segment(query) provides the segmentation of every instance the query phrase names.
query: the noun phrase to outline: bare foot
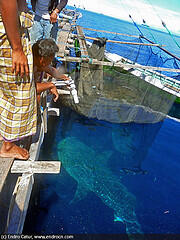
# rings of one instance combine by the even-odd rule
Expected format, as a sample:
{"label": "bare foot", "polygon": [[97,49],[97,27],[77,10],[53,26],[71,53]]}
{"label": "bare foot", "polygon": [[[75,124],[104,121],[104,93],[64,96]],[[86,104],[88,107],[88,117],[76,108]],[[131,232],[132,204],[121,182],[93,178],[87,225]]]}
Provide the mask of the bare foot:
{"label": "bare foot", "polygon": [[0,152],[0,157],[7,158],[14,158],[22,160],[27,160],[29,157],[29,152],[25,149],[18,146],[11,142],[3,142]]}

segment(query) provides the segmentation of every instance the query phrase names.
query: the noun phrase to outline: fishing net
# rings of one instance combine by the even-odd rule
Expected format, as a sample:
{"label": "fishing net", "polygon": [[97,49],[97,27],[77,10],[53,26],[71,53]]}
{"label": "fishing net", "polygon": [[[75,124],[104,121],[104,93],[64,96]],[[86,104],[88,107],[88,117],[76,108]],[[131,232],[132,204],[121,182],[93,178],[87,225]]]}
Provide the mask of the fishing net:
{"label": "fishing net", "polygon": [[[75,81],[79,99],[79,103],[75,104],[72,95],[64,95],[61,99],[64,105],[69,106],[77,112],[90,118],[96,118],[100,120],[104,120],[116,123],[134,122],[139,123],[155,123],[163,120],[170,109],[176,97],[162,90],[134,75],[129,71],[127,71],[121,68],[98,65],[94,65],[84,62],[77,64],[76,73],[71,74]],[[104,52],[106,45],[106,39],[102,38],[94,41],[92,45],[88,49],[88,53],[89,57],[104,61]],[[153,82],[153,75],[152,80]]]}
{"label": "fishing net", "polygon": [[[108,52],[115,53],[125,58],[127,61],[130,60],[134,63],[138,63],[144,65],[168,68],[175,69],[180,69],[180,57],[174,57],[173,54],[176,55],[176,52],[173,53],[173,47],[175,46],[173,42],[170,46],[166,45],[166,41],[170,41],[167,34],[163,32],[162,38],[158,41],[156,40],[157,36],[155,29],[153,33],[153,31],[146,27],[142,27],[143,31],[140,35],[121,34],[117,33],[99,32],[94,31],[89,28],[84,28],[84,32],[86,36],[91,37],[89,36],[96,38],[100,37],[105,37],[112,40],[117,42],[107,42],[106,49]],[[180,76],[178,73],[174,73],[165,71],[158,71],[165,75],[179,80]],[[171,56],[166,52],[162,49],[168,49],[172,54]],[[153,46],[152,42],[153,43],[159,46]],[[118,43],[118,41],[124,43],[124,44]],[[132,43],[130,45],[125,43]],[[138,43],[136,45],[133,43]],[[165,35],[165,39],[163,38]],[[179,52],[180,54],[180,49]]]}

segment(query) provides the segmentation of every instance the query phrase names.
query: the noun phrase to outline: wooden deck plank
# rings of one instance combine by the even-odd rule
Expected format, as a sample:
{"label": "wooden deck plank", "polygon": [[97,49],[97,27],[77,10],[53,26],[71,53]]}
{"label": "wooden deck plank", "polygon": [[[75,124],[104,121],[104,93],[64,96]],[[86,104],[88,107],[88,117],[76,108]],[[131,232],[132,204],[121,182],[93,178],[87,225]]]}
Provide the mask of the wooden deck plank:
{"label": "wooden deck plank", "polygon": [[14,161],[14,162],[11,168],[11,173],[46,173],[59,173],[60,171],[60,162],[58,161]]}
{"label": "wooden deck plank", "polygon": [[64,57],[65,55],[66,47],[69,35],[71,28],[71,27],[70,23],[66,23],[63,27],[59,34],[57,42],[58,48],[59,46],[59,51],[57,55],[60,57]]}

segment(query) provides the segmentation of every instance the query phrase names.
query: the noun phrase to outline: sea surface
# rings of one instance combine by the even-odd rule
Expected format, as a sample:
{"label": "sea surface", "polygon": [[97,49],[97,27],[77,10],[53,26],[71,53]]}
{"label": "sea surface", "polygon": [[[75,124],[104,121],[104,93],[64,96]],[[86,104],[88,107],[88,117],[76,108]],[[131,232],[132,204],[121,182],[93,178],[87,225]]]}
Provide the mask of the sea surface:
{"label": "sea surface", "polygon": [[[103,234],[108,235],[110,240],[113,239],[113,234],[117,234],[115,239],[122,239],[120,234],[131,233],[164,234],[180,234],[180,180],[179,176],[180,170],[180,123],[178,119],[166,119],[162,122],[151,124],[143,124],[131,123],[117,124],[95,119],[89,119],[80,115],[68,108],[63,108],[61,118],[49,116],[48,125],[48,131],[41,149],[40,160],[58,160],[62,162],[60,174],[54,175],[49,174],[36,176],[33,193],[23,233],[30,234],[84,234],[84,240],[90,234]],[[79,20],[78,24],[86,27],[136,35],[140,34],[136,27],[131,23],[81,9],[83,16]],[[167,33],[142,27],[141,30],[149,37],[153,36],[170,51],[180,57],[180,50]],[[116,44],[114,48],[110,43],[106,49],[121,55],[133,59],[136,55],[137,47]],[[118,35],[94,33],[86,31],[86,34],[122,40],[122,37]],[[138,62],[148,61],[151,50],[143,49],[144,53],[139,55]],[[162,56],[154,58],[151,62],[167,58],[158,50],[153,50]],[[180,37],[175,36],[176,40],[180,43]]]}

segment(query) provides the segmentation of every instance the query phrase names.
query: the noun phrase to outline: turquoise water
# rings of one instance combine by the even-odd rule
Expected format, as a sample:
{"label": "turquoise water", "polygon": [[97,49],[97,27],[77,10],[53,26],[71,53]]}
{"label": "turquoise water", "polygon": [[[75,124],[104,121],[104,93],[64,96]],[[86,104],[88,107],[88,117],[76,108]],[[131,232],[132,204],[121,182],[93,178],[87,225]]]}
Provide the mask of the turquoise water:
{"label": "turquoise water", "polygon": [[[48,126],[48,131],[41,149],[40,160],[58,160],[62,161],[61,173],[57,175],[36,175],[34,192],[24,229],[24,233],[49,234],[104,234],[110,236],[108,239],[112,239],[113,234],[129,233],[180,234],[180,208],[179,201],[180,191],[179,187],[180,181],[179,177],[180,165],[180,145],[179,141],[180,129],[180,122],[171,118],[155,124],[140,124],[134,123],[118,124],[86,118],[67,108],[63,108],[61,118],[49,117]],[[84,21],[81,17],[79,24],[88,27],[94,27],[108,30],[134,34],[138,34],[134,26],[129,23],[102,15],[83,11]],[[166,42],[168,48],[172,50],[176,55],[180,53],[167,34],[153,30],[154,35],[162,42]],[[128,52],[127,47],[116,47],[112,49],[109,45],[110,50],[121,53]],[[122,239],[120,234],[113,239]],[[88,239],[86,235],[82,239]]]}

